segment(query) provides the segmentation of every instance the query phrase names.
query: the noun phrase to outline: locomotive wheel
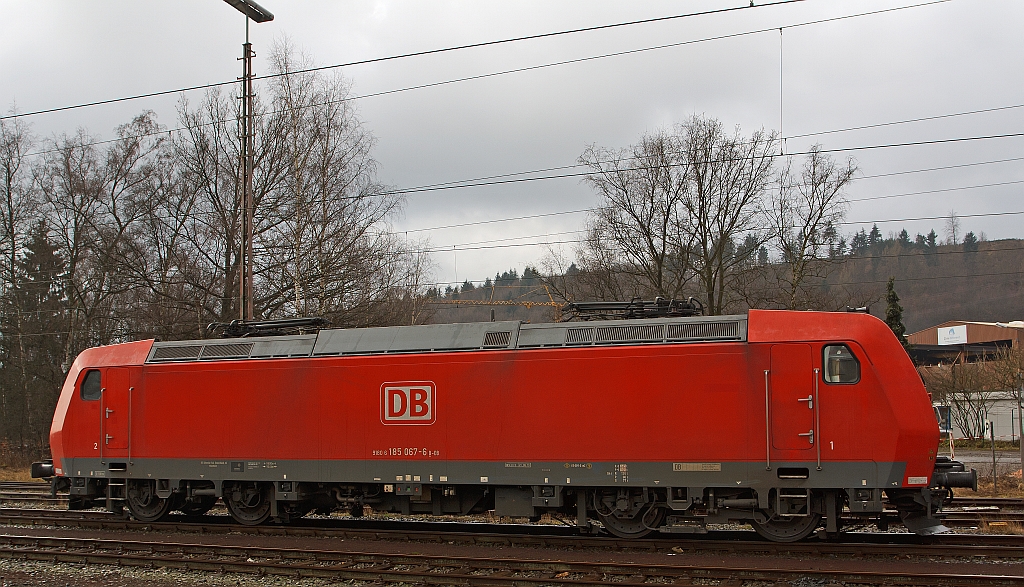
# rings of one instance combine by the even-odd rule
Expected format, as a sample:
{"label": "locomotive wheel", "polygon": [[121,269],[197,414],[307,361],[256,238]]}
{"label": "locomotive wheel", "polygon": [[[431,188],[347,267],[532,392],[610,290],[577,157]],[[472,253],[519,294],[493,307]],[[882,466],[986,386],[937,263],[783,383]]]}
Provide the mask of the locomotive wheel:
{"label": "locomotive wheel", "polygon": [[794,542],[804,539],[816,530],[820,524],[822,518],[818,513],[805,516],[797,516],[771,519],[762,524],[750,519],[750,523],[758,534],[771,541],[778,542]]}
{"label": "locomotive wheel", "polygon": [[195,517],[203,515],[209,511],[216,503],[217,499],[215,496],[196,496],[191,499],[184,501],[177,509],[186,516],[191,517]]}
{"label": "locomotive wheel", "polygon": [[155,522],[165,517],[171,509],[171,499],[159,498],[156,493],[154,480],[130,480],[127,487],[126,504],[134,519],[144,522]]}
{"label": "locomotive wheel", "polygon": [[625,518],[617,517],[613,514],[606,515],[598,511],[598,518],[609,533],[620,538],[631,539],[644,537],[653,531],[663,522],[665,515],[665,510],[652,504],[640,510],[633,518]]}
{"label": "locomotive wheel", "polygon": [[270,517],[273,489],[269,484],[254,482],[236,482],[230,485],[226,484],[223,493],[223,499],[228,510],[233,519],[240,524],[247,525],[258,525],[264,522]]}

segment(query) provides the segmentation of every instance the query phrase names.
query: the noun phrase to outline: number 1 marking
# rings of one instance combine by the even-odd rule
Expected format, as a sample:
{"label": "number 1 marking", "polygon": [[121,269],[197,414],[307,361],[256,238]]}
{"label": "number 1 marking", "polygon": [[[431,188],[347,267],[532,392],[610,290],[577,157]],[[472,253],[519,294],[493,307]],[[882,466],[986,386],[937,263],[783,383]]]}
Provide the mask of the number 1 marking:
{"label": "number 1 marking", "polygon": [[834,450],[834,441],[830,441],[830,446],[831,450]]}

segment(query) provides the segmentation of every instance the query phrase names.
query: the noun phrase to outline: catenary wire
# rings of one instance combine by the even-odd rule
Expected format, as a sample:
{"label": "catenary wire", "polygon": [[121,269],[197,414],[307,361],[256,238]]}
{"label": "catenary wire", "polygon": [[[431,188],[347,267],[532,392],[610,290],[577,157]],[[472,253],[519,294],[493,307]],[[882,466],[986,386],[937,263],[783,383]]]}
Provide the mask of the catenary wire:
{"label": "catenary wire", "polygon": [[[326,106],[335,103],[467,81],[546,68],[570,64],[577,62],[679,46],[776,31],[772,28],[714,37],[709,37],[682,42],[591,56],[528,67],[406,87],[306,104],[300,106],[267,112],[267,115],[288,113],[293,111]],[[931,2],[838,16],[789,25],[783,25],[781,29],[789,29],[832,22],[844,19],[924,6],[940,2],[946,2],[952,0],[938,0]],[[998,107],[977,111],[946,114],[928,118],[880,123],[870,126],[889,126],[937,118],[947,118],[1000,110],[1005,110],[1024,107],[1023,103],[1013,106]],[[177,127],[133,135],[132,138],[138,138],[185,132],[190,127]],[[505,174],[516,175],[573,168],[581,165],[567,165],[552,168]],[[87,142],[74,146],[87,146],[117,142],[123,138],[114,138]],[[235,119],[231,118],[198,124],[193,128],[198,128],[231,122]],[[60,152],[59,148],[27,154],[32,157]],[[840,132],[843,130],[829,130],[816,133],[821,134]],[[779,137],[783,139],[793,137]]]}
{"label": "catenary wire", "polygon": [[859,202],[886,199],[945,192],[985,188],[1019,184],[1024,183],[1024,180],[1010,181],[959,187],[937,189],[886,195],[857,198],[846,200],[849,202]]}
{"label": "catenary wire", "polygon": [[[550,212],[512,217],[460,223],[430,227],[406,229],[398,229],[373,232],[374,236],[396,236],[429,231],[476,226],[531,219],[595,212],[603,207],[590,207],[574,210]],[[1024,183],[1024,179],[1014,181],[1002,182],[919,191],[851,199],[845,201],[852,203],[863,201],[896,198],[973,189],[982,189]],[[212,216],[220,216],[219,211],[207,210],[190,212],[189,217]],[[912,173],[918,171],[932,171],[937,168],[907,171],[898,173]],[[170,217],[156,217],[162,222],[169,221]],[[976,164],[985,164],[990,162],[980,162]],[[948,167],[960,167],[964,165],[950,166]]]}
{"label": "catenary wire", "polygon": [[[777,0],[773,2],[737,6],[711,10],[643,19],[529,35],[413,52],[303,69],[294,71],[253,77],[254,80],[275,78],[353,66],[369,64],[491,46],[616,28],[732,12],[754,8],[767,8],[782,5],[798,3],[806,0]],[[238,83],[236,79],[148,93],[38,110],[25,113],[0,116],[0,120],[12,119],[134,100],[203,89],[208,89]],[[952,0],[937,0],[913,6],[914,7],[947,2]]]}
{"label": "catenary wire", "polygon": [[[450,84],[556,66],[679,46],[775,31],[778,27],[697,39],[675,43],[605,54],[478,75],[418,85],[303,105],[270,111],[265,114],[278,114],[355,100]],[[911,5],[785,25],[780,28],[794,28],[906,9],[919,7],[952,0],[938,0],[929,3]],[[177,127],[132,136],[140,138],[183,132],[191,127]],[[90,142],[75,146],[92,146],[112,143],[123,139],[117,138]],[[233,118],[202,123],[191,128],[198,128],[232,122]],[[513,175],[578,167],[577,164],[546,169],[508,174]],[[59,148],[33,152],[27,156],[37,156],[61,151]],[[970,114],[974,112],[940,114],[934,118],[946,118]],[[918,121],[913,120],[878,123],[879,127]],[[1020,106],[1003,106],[982,111],[1016,108]],[[841,131],[833,130],[820,133],[827,134]]]}
{"label": "catenary wire", "polygon": [[[520,183],[579,177],[594,175],[593,171],[566,173],[536,177],[520,178],[464,183],[453,185],[444,185],[433,187],[414,187],[383,191],[380,195],[398,195],[428,192],[451,189],[456,189]],[[893,143],[841,148],[819,149],[817,153],[832,153],[855,152],[876,149],[880,149],[947,144],[972,141],[989,140],[1024,137],[1024,132],[989,135]],[[763,158],[783,158],[799,155],[808,155],[813,151],[788,152],[784,154],[774,153],[765,154]],[[716,163],[746,159],[750,157],[744,157],[739,159],[724,159],[705,161],[705,163]],[[620,169],[613,170],[618,172],[625,171],[633,171],[650,168],[651,166]],[[658,167],[677,167],[687,165],[687,163],[662,165]]]}
{"label": "catenary wire", "polygon": [[786,139],[801,138],[844,132],[885,127],[895,124],[902,124],[943,119],[960,116],[994,112],[1020,108],[1024,107],[1024,104],[1017,104],[1004,106],[981,109],[953,114],[938,115],[904,120],[898,122],[880,123],[850,127],[826,131],[822,131],[799,134],[789,135],[785,137]]}
{"label": "catenary wire", "polygon": [[[990,277],[1014,275],[1024,275],[1024,270],[1018,271],[992,272],[963,275],[910,277],[899,278],[896,282],[903,282],[948,279],[972,279],[982,277]],[[466,280],[462,282],[448,282],[416,283],[404,284],[405,286],[416,288],[450,286],[459,286],[466,282],[473,284],[486,282],[483,280]],[[20,337],[41,336],[68,335],[69,331],[57,331],[53,332],[12,334],[11,337],[22,336]],[[831,286],[887,283],[887,280],[874,280],[851,282],[827,282]],[[157,304],[174,309],[186,309],[185,307],[164,303]],[[31,314],[36,312],[25,312],[21,314]],[[933,254],[944,254],[939,251]],[[868,260],[873,257],[863,257]],[[509,286],[496,286],[500,288]],[[518,286],[522,288],[531,286]]]}
{"label": "catenary wire", "polygon": [[[585,208],[576,210],[552,212],[522,216],[438,226],[393,231],[397,233],[412,233],[480,225],[539,218],[544,217],[576,214],[595,211],[597,208]],[[1024,157],[976,162],[894,172],[890,173],[862,176],[856,179],[861,180],[901,175],[936,171],[1009,162],[1022,161]],[[950,188],[954,190],[964,188]]]}
{"label": "catenary wire", "polygon": [[[409,250],[408,253],[425,254],[441,252],[511,248],[560,244],[577,244],[576,240],[547,241],[528,243],[509,243],[486,246],[466,246],[470,245],[483,245],[527,238],[540,238],[570,234],[578,234],[585,231],[567,231],[561,232],[471,242]],[[925,217],[894,219],[882,219],[862,221],[845,221],[837,223],[841,225],[862,224],[884,224],[896,222],[907,222],[929,220],[945,220],[948,216]],[[1004,247],[987,249],[983,251],[937,251],[929,254],[943,255],[948,254],[964,254],[970,252],[982,253],[1024,250],[1023,247]],[[904,254],[879,254],[875,255],[847,255],[843,257],[844,261],[878,258],[895,258],[908,255]],[[1024,211],[1017,212],[1001,212],[958,215],[958,218],[993,216],[1022,215]],[[48,280],[34,280],[26,283],[37,284],[54,283]],[[273,247],[260,247],[261,250],[269,250]],[[453,282],[440,282],[444,284]]]}
{"label": "catenary wire", "polygon": [[[491,224],[530,219],[594,212],[602,207],[590,207],[575,210],[550,212],[512,217],[460,223],[430,227],[388,230],[374,233],[379,236],[388,235],[406,235],[413,233]],[[1024,179],[1012,181],[919,191],[851,199],[846,200],[851,203],[870,200],[886,199],[973,189],[979,189],[1024,183]],[[1015,158],[992,161],[976,162],[972,163],[897,172],[869,177],[878,177],[908,173],[927,172],[938,170],[1019,160],[1024,158]],[[208,211],[193,211],[189,213],[189,217],[210,216],[220,216],[219,212],[210,210]],[[158,217],[162,221],[167,221],[171,217]]]}

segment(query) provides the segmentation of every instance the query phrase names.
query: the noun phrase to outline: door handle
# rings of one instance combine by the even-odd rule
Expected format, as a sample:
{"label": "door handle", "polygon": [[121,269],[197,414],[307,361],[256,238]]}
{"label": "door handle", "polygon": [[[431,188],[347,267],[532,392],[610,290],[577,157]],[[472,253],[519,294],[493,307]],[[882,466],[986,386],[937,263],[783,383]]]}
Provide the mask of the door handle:
{"label": "door handle", "polygon": [[114,410],[108,408],[105,410],[106,414],[106,418],[109,418],[110,414],[114,412]]}
{"label": "door handle", "polygon": [[105,444],[109,444],[109,441],[113,438],[111,435],[107,434],[105,437]]}
{"label": "door handle", "polygon": [[798,433],[798,436],[805,437],[809,438],[808,439],[810,444],[813,445],[814,443],[814,433],[813,429],[805,433]]}
{"label": "door handle", "polygon": [[814,404],[813,396],[809,395],[808,397],[804,398],[798,398],[797,401],[800,402],[807,402],[808,409],[813,409],[813,402]]}

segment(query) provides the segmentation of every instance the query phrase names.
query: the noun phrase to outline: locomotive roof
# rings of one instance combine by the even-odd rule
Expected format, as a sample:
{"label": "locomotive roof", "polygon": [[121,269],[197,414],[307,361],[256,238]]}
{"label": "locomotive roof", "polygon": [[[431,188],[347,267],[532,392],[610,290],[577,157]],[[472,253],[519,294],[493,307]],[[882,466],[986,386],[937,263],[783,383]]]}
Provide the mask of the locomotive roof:
{"label": "locomotive roof", "polygon": [[525,349],[614,345],[661,344],[732,341],[741,342],[747,339],[747,317],[743,315],[676,318],[528,324],[517,321],[486,322],[343,329],[322,329],[317,334],[161,342],[154,343],[146,362],[155,363],[220,360],[316,357],[385,354]]}

